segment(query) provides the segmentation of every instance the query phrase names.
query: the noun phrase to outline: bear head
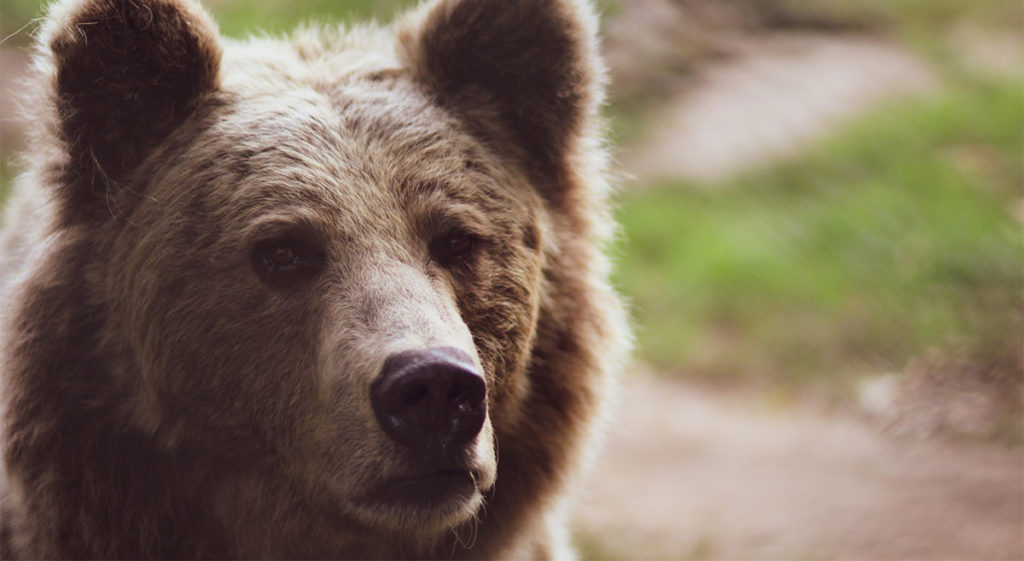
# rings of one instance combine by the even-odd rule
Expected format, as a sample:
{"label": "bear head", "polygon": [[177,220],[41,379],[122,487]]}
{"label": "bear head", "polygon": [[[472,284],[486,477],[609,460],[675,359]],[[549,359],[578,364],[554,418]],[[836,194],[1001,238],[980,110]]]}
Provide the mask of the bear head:
{"label": "bear head", "polygon": [[[391,29],[306,27],[287,39],[224,40],[201,7],[187,0],[68,0],[51,7],[36,61],[41,100],[34,146],[42,155],[34,173],[54,210],[42,258],[26,273],[12,317],[23,322],[5,344],[7,386],[24,385],[8,399],[5,456],[12,480],[31,480],[32,461],[43,462],[45,438],[24,428],[29,404],[70,387],[51,424],[81,431],[129,470],[177,473],[151,483],[180,489],[185,504],[203,503],[222,553],[242,556],[430,555],[497,509],[509,530],[480,544],[495,550],[531,522],[525,511],[542,511],[567,478],[598,403],[605,374],[616,361],[621,320],[599,245],[606,236],[602,158],[596,121],[603,74],[595,53],[595,16],[578,0],[439,0],[426,4]],[[146,493],[134,489],[115,503],[125,507]],[[58,330],[30,324],[43,313]],[[19,501],[33,503],[31,483]],[[53,355],[40,360],[38,348],[53,348]],[[95,452],[76,450],[87,465]]]}

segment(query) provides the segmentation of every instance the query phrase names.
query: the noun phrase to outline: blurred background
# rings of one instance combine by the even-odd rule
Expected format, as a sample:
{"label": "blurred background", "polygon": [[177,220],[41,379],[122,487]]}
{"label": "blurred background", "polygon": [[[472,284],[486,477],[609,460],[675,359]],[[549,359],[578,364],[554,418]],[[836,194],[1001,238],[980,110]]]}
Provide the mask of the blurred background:
{"label": "blurred background", "polygon": [[[1024,3],[1013,0],[602,0],[605,54],[613,81],[609,106],[622,234],[615,247],[617,286],[629,297],[638,332],[635,360],[624,378],[605,451],[595,461],[574,513],[576,541],[585,559],[1024,559],[1024,235]],[[226,35],[285,31],[306,20],[388,20],[412,3],[397,0],[207,1]],[[18,168],[12,156],[23,144],[12,95],[40,9],[38,0],[2,0],[0,11],[0,205]]]}

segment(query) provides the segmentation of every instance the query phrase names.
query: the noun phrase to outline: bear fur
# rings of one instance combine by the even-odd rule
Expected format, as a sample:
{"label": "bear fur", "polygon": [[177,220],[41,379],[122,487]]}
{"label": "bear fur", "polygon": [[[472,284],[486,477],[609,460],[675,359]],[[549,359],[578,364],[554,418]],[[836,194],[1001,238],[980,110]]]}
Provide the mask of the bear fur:
{"label": "bear fur", "polygon": [[[571,557],[565,507],[591,444],[613,375],[622,364],[629,338],[621,302],[609,284],[605,247],[612,234],[599,108],[604,88],[593,7],[585,0],[433,0],[389,27],[303,28],[286,38],[223,39],[206,11],[192,0],[62,0],[53,4],[38,36],[29,95],[30,144],[0,240],[0,447],[0,554],[5,558],[560,558]],[[442,462],[389,434],[373,393],[395,357],[445,348],[468,378],[482,378],[484,415],[459,446],[444,447]],[[449,476],[454,468],[459,485],[432,490],[421,482]],[[409,480],[431,500],[412,500],[401,491]]]}

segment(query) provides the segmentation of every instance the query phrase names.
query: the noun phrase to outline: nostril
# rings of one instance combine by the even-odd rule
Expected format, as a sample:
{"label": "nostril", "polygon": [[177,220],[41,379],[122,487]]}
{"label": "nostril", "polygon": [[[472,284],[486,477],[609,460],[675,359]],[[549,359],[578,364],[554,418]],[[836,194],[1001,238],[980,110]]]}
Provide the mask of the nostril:
{"label": "nostril", "polygon": [[402,400],[399,409],[414,407],[428,397],[429,393],[429,390],[425,384],[416,384],[405,392]]}
{"label": "nostril", "polygon": [[[453,383],[447,394],[447,403],[452,407],[470,407],[471,404],[482,400],[484,391],[482,380],[475,376],[471,378],[458,379]],[[479,388],[474,384],[479,381]]]}

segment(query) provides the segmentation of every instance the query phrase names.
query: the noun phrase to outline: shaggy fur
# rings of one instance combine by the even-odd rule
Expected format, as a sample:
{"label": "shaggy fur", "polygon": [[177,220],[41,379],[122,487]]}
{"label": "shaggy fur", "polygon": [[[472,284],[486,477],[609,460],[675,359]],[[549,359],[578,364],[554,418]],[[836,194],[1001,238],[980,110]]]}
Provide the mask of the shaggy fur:
{"label": "shaggy fur", "polygon": [[[592,8],[584,0],[434,0],[404,18],[395,28],[303,29],[285,39],[223,40],[202,8],[188,0],[65,0],[52,6],[35,54],[33,136],[0,245],[3,490],[0,499],[0,553],[5,558],[494,558],[564,558],[570,554],[563,507],[589,444],[611,375],[620,365],[628,340],[620,302],[607,283],[608,262],[601,249],[611,232],[597,114],[603,89]],[[369,396],[386,360],[398,352],[449,347],[468,355],[486,382],[488,417],[457,460],[475,477],[473,495],[417,507],[382,499],[374,491],[420,472],[415,457],[380,428]],[[310,257],[299,280],[268,277],[259,264],[264,247],[296,247]]]}

